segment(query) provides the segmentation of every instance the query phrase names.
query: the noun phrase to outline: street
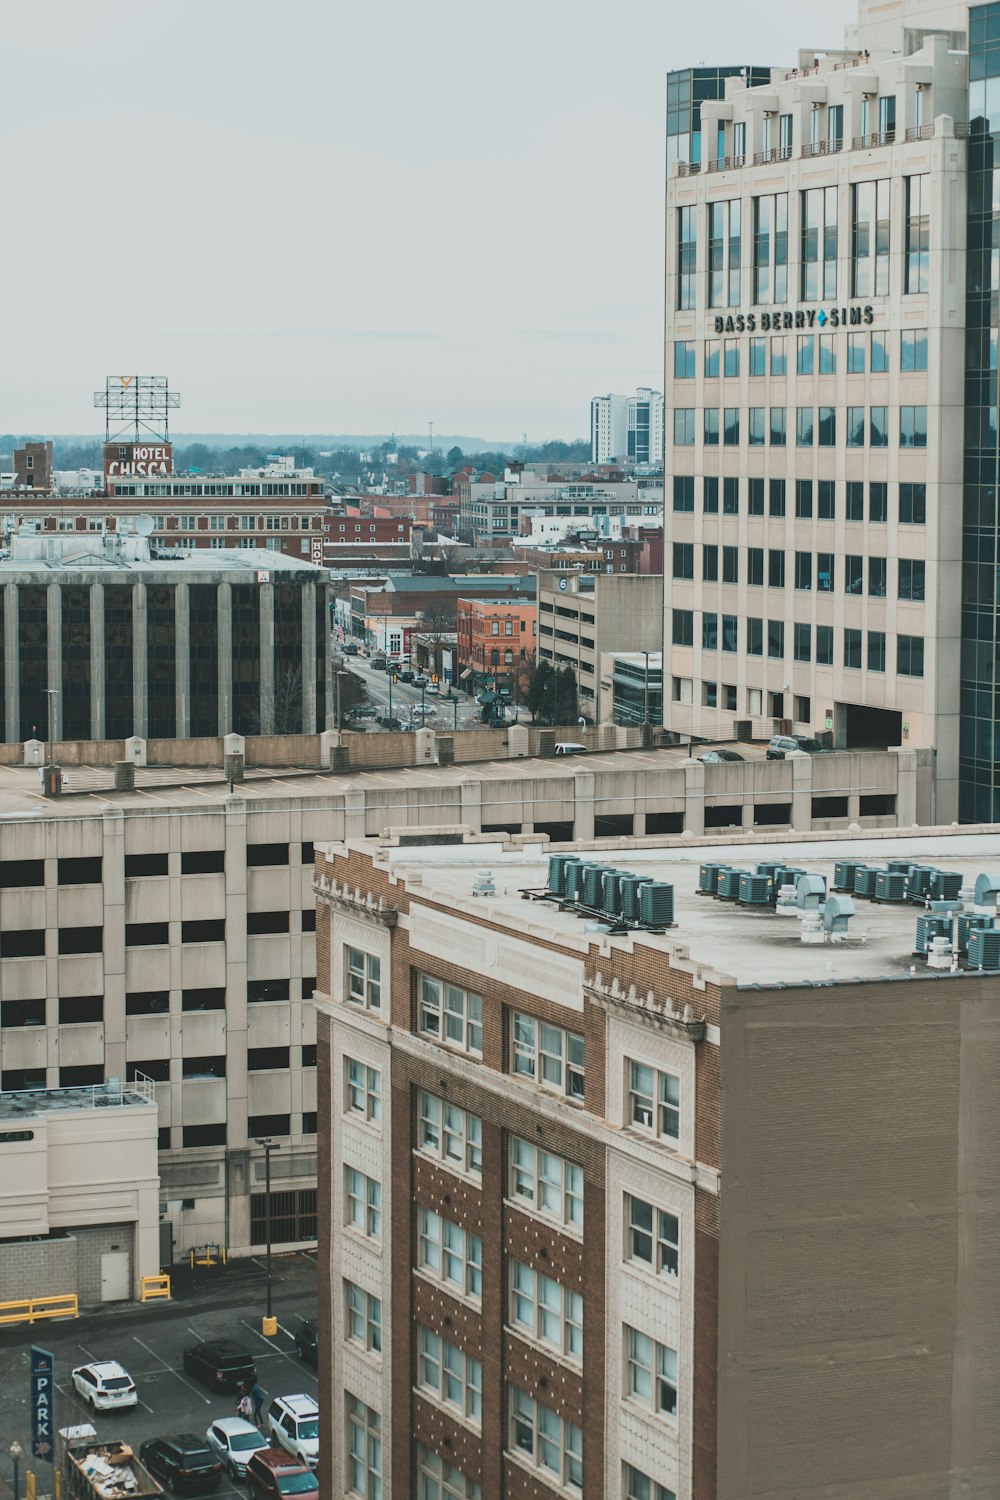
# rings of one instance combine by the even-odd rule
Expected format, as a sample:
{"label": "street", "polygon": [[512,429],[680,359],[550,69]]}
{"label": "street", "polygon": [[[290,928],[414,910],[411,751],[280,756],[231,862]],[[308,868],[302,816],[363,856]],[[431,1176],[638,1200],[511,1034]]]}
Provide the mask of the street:
{"label": "street", "polygon": [[[301,1393],[317,1397],[316,1372],[297,1357],[293,1336],[303,1320],[316,1316],[315,1262],[310,1255],[276,1257],[272,1300],[280,1331],[273,1340],[260,1333],[266,1295],[265,1277],[254,1262],[207,1271],[174,1302],[118,1305],[67,1321],[4,1329],[0,1338],[0,1480],[10,1482],[8,1447],[16,1437],[25,1453],[21,1470],[34,1469],[39,1493],[51,1493],[51,1469],[43,1462],[30,1459],[29,1375],[31,1343],[36,1343],[54,1353],[56,1378],[55,1429],[89,1421],[101,1438],[121,1438],[138,1448],[146,1438],[203,1433],[214,1419],[235,1414],[235,1395],[216,1394],[182,1371],[183,1348],[206,1339],[222,1336],[241,1345],[254,1357],[267,1405],[274,1396]],[[70,1376],[73,1367],[97,1360],[119,1360],[137,1384],[138,1408],[92,1415],[76,1393]],[[230,1497],[246,1493],[225,1478],[216,1494]]]}
{"label": "street", "polygon": [[[444,731],[481,727],[480,706],[463,692],[459,691],[455,700],[449,700],[444,692],[438,695],[423,695],[423,702],[428,711],[425,717],[426,726]],[[344,666],[362,680],[367,688],[369,701],[380,716],[389,714],[390,675],[383,670],[374,670],[366,658],[358,655],[344,658]],[[412,709],[421,705],[422,697],[420,688],[398,681],[391,686],[392,715],[404,724],[409,722]],[[359,722],[374,727],[378,721],[363,720]]]}

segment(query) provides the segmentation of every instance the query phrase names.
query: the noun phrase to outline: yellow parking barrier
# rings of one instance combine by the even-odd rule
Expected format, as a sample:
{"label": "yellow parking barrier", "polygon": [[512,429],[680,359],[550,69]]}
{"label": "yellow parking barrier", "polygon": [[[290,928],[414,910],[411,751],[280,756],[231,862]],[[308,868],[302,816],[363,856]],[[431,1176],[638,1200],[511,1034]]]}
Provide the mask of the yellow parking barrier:
{"label": "yellow parking barrier", "polygon": [[141,1281],[141,1301],[144,1302],[160,1298],[171,1299],[171,1283],[169,1275],[162,1274],[158,1275],[142,1276]]}
{"label": "yellow parking barrier", "polygon": [[79,1316],[77,1294],[64,1295],[22,1299],[0,1303],[0,1324],[16,1323],[26,1321],[30,1324],[44,1319],[70,1317],[75,1318]]}
{"label": "yellow parking barrier", "polygon": [[189,1253],[190,1265],[193,1270],[195,1266],[213,1266],[220,1262],[224,1267],[227,1263],[227,1249],[216,1244],[200,1247],[191,1249]]}

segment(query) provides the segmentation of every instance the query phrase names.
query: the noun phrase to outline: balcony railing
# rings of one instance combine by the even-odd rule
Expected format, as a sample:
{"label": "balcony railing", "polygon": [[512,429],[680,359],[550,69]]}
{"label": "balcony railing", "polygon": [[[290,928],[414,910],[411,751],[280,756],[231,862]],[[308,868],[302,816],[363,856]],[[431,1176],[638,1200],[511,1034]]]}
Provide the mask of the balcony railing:
{"label": "balcony railing", "polygon": [[686,162],[682,161],[678,163],[678,175],[683,177],[700,174],[700,163]]}
{"label": "balcony railing", "polygon": [[777,146],[754,154],[754,165],[763,165],[788,160],[792,157],[792,146]]}
{"label": "balcony railing", "polygon": [[864,136],[855,136],[852,143],[853,149],[870,149],[893,144],[896,137],[895,129],[882,132],[878,132]]}
{"label": "balcony railing", "polygon": [[707,172],[714,172],[739,169],[746,164],[746,155],[733,155],[710,160],[707,164]]}
{"label": "balcony railing", "polygon": [[932,123],[907,128],[905,134],[905,141],[907,142],[931,139],[934,134],[934,127]]}
{"label": "balcony railing", "polygon": [[810,143],[804,147],[802,153],[804,157],[820,157],[841,152],[843,148],[844,142],[842,138],[833,138]]}

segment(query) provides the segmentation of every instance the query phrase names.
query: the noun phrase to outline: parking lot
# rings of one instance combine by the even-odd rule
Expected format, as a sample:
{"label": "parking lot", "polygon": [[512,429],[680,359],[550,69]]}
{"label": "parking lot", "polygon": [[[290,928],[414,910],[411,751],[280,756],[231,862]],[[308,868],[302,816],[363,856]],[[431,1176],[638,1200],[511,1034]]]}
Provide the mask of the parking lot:
{"label": "parking lot", "polygon": [[[29,1350],[33,1342],[51,1351],[55,1358],[56,1387],[55,1428],[90,1422],[100,1437],[124,1439],[137,1448],[147,1438],[172,1436],[186,1431],[203,1435],[212,1420],[235,1413],[235,1395],[216,1395],[182,1371],[183,1348],[206,1339],[225,1337],[243,1345],[256,1361],[259,1383],[266,1393],[264,1416],[272,1396],[300,1393],[317,1396],[316,1372],[296,1356],[294,1336],[303,1319],[316,1317],[315,1267],[311,1257],[296,1256],[277,1259],[272,1304],[280,1329],[272,1340],[260,1333],[266,1295],[265,1279],[253,1266],[211,1273],[177,1302],[121,1306],[84,1315],[76,1320],[3,1330],[0,1345],[0,1484],[12,1482],[7,1451],[14,1437],[30,1455]],[[140,1405],[130,1410],[92,1415],[74,1390],[70,1372],[76,1366],[97,1360],[118,1360],[135,1380]],[[24,1458],[22,1468],[35,1468],[39,1494],[52,1492],[50,1467]],[[226,1478],[216,1494],[246,1496]]]}

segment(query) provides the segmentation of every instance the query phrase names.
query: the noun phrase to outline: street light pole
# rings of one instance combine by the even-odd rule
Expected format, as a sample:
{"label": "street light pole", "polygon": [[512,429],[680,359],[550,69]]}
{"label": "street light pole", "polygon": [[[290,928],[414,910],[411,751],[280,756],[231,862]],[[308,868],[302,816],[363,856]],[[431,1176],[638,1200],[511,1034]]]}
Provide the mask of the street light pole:
{"label": "street light pole", "polygon": [[268,1138],[258,1138],[255,1143],[263,1148],[265,1156],[265,1223],[266,1245],[267,1318],[272,1319],[272,1247],[270,1155],[273,1150],[281,1149]]}
{"label": "street light pole", "polygon": [[22,1455],[23,1451],[21,1446],[16,1437],[10,1445],[9,1451],[13,1464],[13,1500],[20,1500],[19,1489],[19,1461]]}

